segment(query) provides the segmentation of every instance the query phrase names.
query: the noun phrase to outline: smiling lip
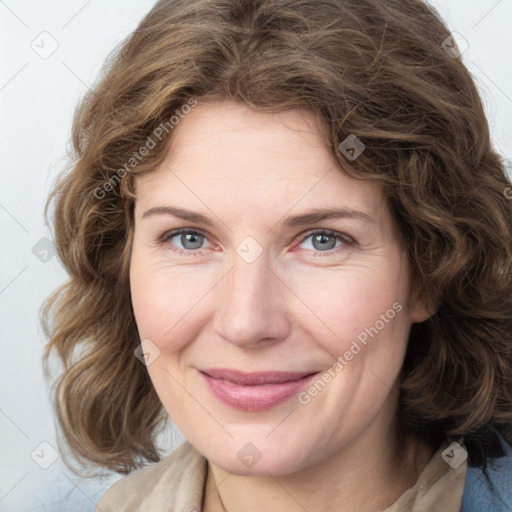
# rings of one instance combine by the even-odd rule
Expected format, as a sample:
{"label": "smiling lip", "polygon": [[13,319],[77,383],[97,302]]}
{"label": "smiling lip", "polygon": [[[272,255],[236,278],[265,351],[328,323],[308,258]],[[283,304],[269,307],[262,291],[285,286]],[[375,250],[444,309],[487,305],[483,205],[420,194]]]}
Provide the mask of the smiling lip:
{"label": "smiling lip", "polygon": [[214,395],[222,402],[235,408],[247,411],[260,411],[273,407],[296,394],[312,380],[317,373],[309,372],[265,372],[245,373],[237,370],[223,369],[205,369],[200,372]]}

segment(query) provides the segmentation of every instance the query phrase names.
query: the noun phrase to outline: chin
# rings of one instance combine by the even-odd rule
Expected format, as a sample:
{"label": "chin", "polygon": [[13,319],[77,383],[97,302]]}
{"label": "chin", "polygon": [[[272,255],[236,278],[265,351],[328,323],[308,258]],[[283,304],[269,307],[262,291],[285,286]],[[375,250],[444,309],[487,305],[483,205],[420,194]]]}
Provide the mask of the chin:
{"label": "chin", "polygon": [[228,446],[225,444],[208,449],[203,453],[210,463],[215,465],[230,473],[243,476],[269,475],[280,476],[294,473],[314,464],[314,461],[306,461],[307,454],[301,452],[304,443],[298,443],[297,446],[291,445],[285,446],[281,443],[263,442],[239,441],[231,440]]}

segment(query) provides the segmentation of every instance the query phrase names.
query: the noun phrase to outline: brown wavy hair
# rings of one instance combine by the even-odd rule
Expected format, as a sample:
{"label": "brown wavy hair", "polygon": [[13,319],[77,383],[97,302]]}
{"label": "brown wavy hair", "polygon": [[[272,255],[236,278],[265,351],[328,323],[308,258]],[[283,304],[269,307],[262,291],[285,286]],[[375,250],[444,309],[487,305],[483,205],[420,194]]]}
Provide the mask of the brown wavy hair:
{"label": "brown wavy hair", "polygon": [[[155,438],[168,420],[144,366],[133,354],[140,342],[131,306],[128,274],[133,228],[134,187],[137,176],[152,171],[165,158],[173,133],[168,121],[193,100],[232,99],[265,113],[300,108],[315,113],[324,129],[325,142],[337,163],[351,176],[380,183],[396,223],[398,239],[406,250],[415,285],[436,312],[428,321],[413,325],[400,380],[400,426],[434,446],[445,436],[462,435],[469,447],[492,429],[509,436],[512,419],[512,202],[505,192],[511,184],[503,160],[491,146],[488,124],[477,88],[462,61],[443,49],[450,33],[434,9],[419,0],[162,0],[150,11],[132,34],[111,53],[94,88],[84,96],[74,116],[70,160],[49,197],[45,214],[52,204],[56,247],[70,279],[46,300],[41,317],[49,339],[43,359],[46,375],[55,374],[48,363],[54,352],[62,366],[52,388],[58,420],[68,447],[77,461],[125,473],[161,458]],[[350,135],[356,135],[367,148],[349,167],[337,146]],[[154,144],[145,156],[127,165],[150,138]],[[161,139],[153,136],[163,122],[169,128]]]}

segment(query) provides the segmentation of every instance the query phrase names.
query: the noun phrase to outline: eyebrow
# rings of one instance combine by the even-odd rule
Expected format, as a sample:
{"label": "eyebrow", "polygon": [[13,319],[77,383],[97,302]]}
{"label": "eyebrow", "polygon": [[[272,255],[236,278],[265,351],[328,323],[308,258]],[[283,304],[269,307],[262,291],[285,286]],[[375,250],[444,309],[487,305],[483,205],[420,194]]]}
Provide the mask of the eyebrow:
{"label": "eyebrow", "polygon": [[[322,209],[315,209],[299,215],[286,217],[277,223],[279,225],[283,227],[295,227],[307,224],[311,224],[330,219],[346,218],[362,220],[366,222],[374,222],[374,218],[364,212],[347,208],[336,209],[328,208]],[[148,210],[141,216],[144,218],[155,215],[171,215],[191,222],[200,223],[209,227],[215,227],[216,223],[212,218],[197,212],[180,208],[168,206],[158,206]]]}

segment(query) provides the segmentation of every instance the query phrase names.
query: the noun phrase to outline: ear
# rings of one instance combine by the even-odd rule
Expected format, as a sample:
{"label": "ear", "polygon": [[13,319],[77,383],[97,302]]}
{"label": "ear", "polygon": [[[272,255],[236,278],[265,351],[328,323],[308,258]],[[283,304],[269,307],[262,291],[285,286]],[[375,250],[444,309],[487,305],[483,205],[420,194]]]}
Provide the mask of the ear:
{"label": "ear", "polygon": [[436,305],[430,303],[423,290],[419,290],[414,293],[410,308],[410,321],[413,323],[420,323],[428,319],[434,315],[438,308]]}

